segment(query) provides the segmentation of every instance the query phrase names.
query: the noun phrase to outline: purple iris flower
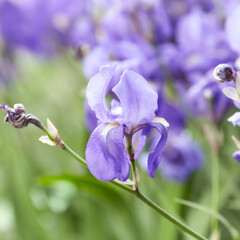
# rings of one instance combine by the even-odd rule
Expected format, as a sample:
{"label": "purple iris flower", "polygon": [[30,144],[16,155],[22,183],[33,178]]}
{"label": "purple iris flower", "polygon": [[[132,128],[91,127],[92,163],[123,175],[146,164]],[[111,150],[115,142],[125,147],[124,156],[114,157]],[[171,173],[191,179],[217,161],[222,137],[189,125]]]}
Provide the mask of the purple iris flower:
{"label": "purple iris flower", "polygon": [[[171,64],[173,61],[177,68],[181,69],[185,73],[193,72],[195,71],[202,72],[206,72],[209,68],[214,67],[218,64],[223,62],[227,62],[235,59],[236,56],[230,49],[227,42],[226,37],[221,25],[221,21],[211,12],[204,12],[200,7],[195,7],[187,14],[182,16],[178,21],[175,32],[177,45],[175,46],[170,44],[166,44],[167,50],[162,49],[164,46],[161,47],[161,51],[165,51],[160,55],[163,55],[163,59]],[[169,58],[169,51],[171,55]],[[164,52],[167,56],[164,56]]]}
{"label": "purple iris flower", "polygon": [[112,89],[113,94],[117,97],[111,101],[111,111],[109,108],[105,97],[108,86],[111,82],[116,68],[115,66],[106,66],[100,68],[100,72],[93,76],[89,82],[87,89],[87,98],[89,106],[95,112],[99,124],[90,136],[86,149],[86,162],[91,173],[97,178],[102,181],[109,181],[117,178],[121,181],[125,181],[129,177],[130,161],[137,157],[144,145],[146,137],[143,130],[150,128],[156,129],[161,137],[154,150],[148,155],[148,172],[151,177],[154,177],[154,174],[159,165],[161,157],[167,138],[167,122],[162,119],[154,116],[157,108],[157,92],[153,90],[146,80],[142,76],[135,72],[128,70],[124,71],[119,81]]}

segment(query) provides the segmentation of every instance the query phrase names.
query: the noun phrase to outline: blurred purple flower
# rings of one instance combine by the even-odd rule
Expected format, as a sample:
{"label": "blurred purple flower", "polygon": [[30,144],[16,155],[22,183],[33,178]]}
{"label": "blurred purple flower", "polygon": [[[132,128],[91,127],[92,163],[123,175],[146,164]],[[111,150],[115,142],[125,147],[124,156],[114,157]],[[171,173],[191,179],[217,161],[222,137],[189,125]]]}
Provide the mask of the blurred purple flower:
{"label": "blurred purple flower", "polygon": [[[24,48],[34,52],[46,55],[53,54],[67,46],[80,44],[82,40],[93,42],[92,36],[93,34],[93,30],[91,25],[89,25],[90,19],[87,23],[85,20],[86,15],[85,10],[86,5],[85,1],[69,0],[51,0],[46,3],[44,0],[27,0],[17,1],[3,0],[0,4],[0,30],[5,45],[11,49],[19,48]],[[83,35],[83,28],[85,32]],[[88,36],[86,40],[86,35]]]}
{"label": "blurred purple flower", "polygon": [[[145,138],[142,134],[142,128],[152,128],[156,129],[161,137],[155,149],[149,154],[148,161],[148,171],[150,176],[154,178],[154,173],[159,165],[162,152],[167,140],[167,130],[163,120],[159,118],[155,118],[155,112],[157,108],[157,94],[142,76],[133,71],[127,70],[123,73],[120,80],[112,90],[116,97],[111,103],[111,110],[109,110],[105,97],[106,91],[113,77],[116,66],[101,67],[99,72],[91,78],[87,88],[87,96],[88,104],[95,113],[100,125],[94,130],[89,139],[86,149],[86,159],[88,167],[92,174],[101,181],[109,181],[117,178],[121,181],[125,181],[129,177],[130,159],[128,154],[139,154],[140,150],[144,147]],[[131,153],[128,151],[130,146],[132,149]],[[129,145],[131,141],[132,147]]]}
{"label": "blurred purple flower", "polygon": [[160,116],[167,120],[169,123],[171,127],[171,131],[173,131],[176,133],[177,133],[183,129],[185,125],[186,121],[186,117],[183,111],[179,105],[173,101],[168,100],[162,95],[164,94],[159,93],[158,98],[158,110],[155,112],[156,116]]}
{"label": "blurred purple flower", "polygon": [[240,43],[239,45],[240,39],[240,30],[237,23],[240,21],[240,5],[238,1],[238,4],[228,15],[225,27],[226,33],[227,38],[230,45],[232,49],[237,52],[239,56],[240,53]]}
{"label": "blurred purple flower", "polygon": [[198,144],[198,143],[193,140],[189,135],[184,132],[180,133],[182,134],[176,135],[170,135],[168,143],[163,154],[163,158],[160,167],[161,172],[164,177],[168,179],[173,181],[182,182],[186,181],[189,176],[195,171],[202,167],[204,158],[202,150]]}
{"label": "blurred purple flower", "polygon": [[207,13],[203,11],[199,8],[195,7],[186,15],[185,15],[179,20],[176,31],[176,38],[182,61],[180,61],[181,67],[184,71],[202,71],[204,72],[222,62],[226,62],[235,59],[236,55],[231,52],[227,43],[224,31],[223,31],[220,20],[219,20],[214,13]]}
{"label": "blurred purple flower", "polygon": [[185,97],[186,103],[189,107],[190,111],[195,115],[204,115],[212,121],[221,121],[223,117],[224,117],[231,106],[231,101],[222,93],[222,89],[218,82],[215,81],[212,74],[212,70],[207,72],[204,76],[200,78],[198,82],[192,85],[188,91]]}
{"label": "blurred purple flower", "polygon": [[238,150],[234,152],[232,156],[236,161],[240,162],[240,150]]}

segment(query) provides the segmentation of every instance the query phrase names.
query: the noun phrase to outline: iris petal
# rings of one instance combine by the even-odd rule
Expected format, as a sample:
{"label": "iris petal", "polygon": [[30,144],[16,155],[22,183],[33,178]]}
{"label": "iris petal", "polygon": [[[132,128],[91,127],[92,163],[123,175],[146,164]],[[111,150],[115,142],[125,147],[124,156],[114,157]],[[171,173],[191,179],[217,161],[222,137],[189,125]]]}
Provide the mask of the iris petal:
{"label": "iris petal", "polygon": [[112,66],[107,66],[101,67],[99,73],[98,73],[91,78],[88,84],[86,92],[88,103],[90,107],[95,113],[97,118],[103,122],[109,122],[111,121],[109,108],[108,108],[105,96],[106,94],[107,88],[114,74],[116,66],[114,65],[110,65]]}
{"label": "iris petal", "polygon": [[124,126],[120,126],[117,124],[101,124],[94,130],[89,139],[86,149],[86,159],[87,165],[91,173],[98,179],[102,181],[110,181],[117,178],[121,181],[126,181],[129,175],[130,162],[126,151],[123,144],[124,132]]}
{"label": "iris petal", "polygon": [[151,87],[147,81],[139,74],[129,70],[126,70],[123,74],[121,78],[119,83],[113,88],[113,92],[115,92],[119,99],[122,107],[123,119],[123,124],[127,125],[130,131],[137,125],[140,123],[144,123],[149,122],[154,118],[155,114],[154,114],[157,107],[157,93]]}
{"label": "iris petal", "polygon": [[166,126],[165,126],[161,123],[155,122],[151,122],[146,125],[151,128],[155,128],[161,135],[161,137],[156,146],[154,150],[149,154],[148,159],[148,171],[149,175],[153,178],[155,177],[154,174],[158,167],[159,166],[163,151],[166,144],[168,134]]}

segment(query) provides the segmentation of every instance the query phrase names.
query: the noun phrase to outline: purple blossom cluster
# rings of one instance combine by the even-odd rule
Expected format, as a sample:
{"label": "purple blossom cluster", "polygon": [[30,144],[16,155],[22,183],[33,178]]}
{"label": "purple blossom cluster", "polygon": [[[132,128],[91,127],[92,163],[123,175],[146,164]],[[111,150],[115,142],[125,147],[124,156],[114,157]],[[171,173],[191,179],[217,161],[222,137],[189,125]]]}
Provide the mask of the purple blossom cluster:
{"label": "purple blossom cluster", "polygon": [[4,46],[12,51],[19,49],[26,49],[37,54],[47,55],[51,55],[61,51],[64,47],[73,46],[77,46],[83,42],[88,41],[90,45],[94,40],[91,39],[91,35],[93,35],[93,31],[90,17],[87,11],[87,1],[81,1],[81,5],[78,0],[51,0],[47,2],[42,0],[18,0],[14,1],[8,0],[2,0],[0,3],[0,28]]}
{"label": "purple blossom cluster", "polygon": [[[186,133],[186,126],[189,118],[201,119],[205,118],[217,125],[223,120],[231,106],[231,100],[221,92],[227,86],[217,83],[212,74],[213,68],[223,62],[234,64],[240,52],[240,30],[235,23],[239,21],[240,3],[236,0],[223,0],[219,1],[207,0],[93,0],[86,1],[70,0],[50,0],[46,3],[42,0],[0,0],[0,25],[2,48],[10,52],[14,52],[19,49],[25,49],[34,53],[46,56],[52,56],[71,46],[76,50],[77,60],[81,61],[84,73],[89,80],[89,84],[87,88],[86,115],[86,126],[92,133],[86,151],[86,155],[89,168],[94,175],[102,180],[110,180],[116,178],[125,181],[129,173],[129,158],[126,154],[127,136],[131,135],[138,143],[138,151],[144,146],[145,136],[148,136],[148,169],[149,175],[153,176],[159,164],[165,142],[159,149],[159,144],[166,134],[164,124],[157,125],[153,122],[154,117],[162,117],[170,123],[169,138],[163,157],[163,162],[161,169],[163,176],[176,181],[185,181],[192,172],[200,168],[203,162],[203,154],[197,142]],[[106,96],[112,99],[110,111],[106,101]],[[93,158],[97,153],[102,160],[97,163]],[[158,149],[158,158],[152,156],[157,152],[153,149]],[[110,169],[104,175],[104,169]],[[0,63],[0,78],[1,76],[1,61]],[[135,157],[139,154],[135,151]]]}

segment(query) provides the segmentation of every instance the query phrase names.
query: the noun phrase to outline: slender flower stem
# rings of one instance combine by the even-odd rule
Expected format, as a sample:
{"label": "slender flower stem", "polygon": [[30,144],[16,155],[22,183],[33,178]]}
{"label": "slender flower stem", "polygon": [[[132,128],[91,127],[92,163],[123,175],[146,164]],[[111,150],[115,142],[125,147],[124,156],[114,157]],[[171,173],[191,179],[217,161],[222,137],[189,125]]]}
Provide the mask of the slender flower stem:
{"label": "slender flower stem", "polygon": [[134,185],[133,186],[133,190],[136,191],[138,190],[138,181],[137,170],[135,164],[135,160],[133,160],[135,159],[131,160],[132,172]]}
{"label": "slender flower stem", "polygon": [[193,230],[177,219],[164,210],[160,207],[145,196],[139,191],[135,191],[137,192],[133,192],[138,198],[146,204],[157,212],[161,215],[167,219],[175,225],[180,229],[186,233],[187,233],[197,239],[202,240],[206,240],[208,239],[204,237],[199,234]]}
{"label": "slender flower stem", "polygon": [[[220,134],[215,112],[214,110],[214,106],[213,99],[211,98],[209,103],[211,108],[212,124],[212,126],[208,126],[212,129],[212,133],[213,137],[212,140],[208,139],[207,139],[210,144],[211,148],[211,160],[212,188],[212,209],[217,213],[219,213],[220,207],[220,174],[219,161],[220,161],[219,157],[219,153],[221,142],[220,140],[219,142],[220,136]],[[219,222],[217,218],[216,218],[212,220],[211,228],[212,226],[212,234],[213,234],[217,231],[218,231],[219,226]]]}
{"label": "slender flower stem", "polygon": [[[212,192],[212,208],[217,214],[219,211],[219,198],[220,194],[219,177],[219,163],[218,152],[213,152],[212,155]],[[214,219],[212,223],[212,232],[213,232],[218,229],[218,219]]]}
{"label": "slender flower stem", "polygon": [[78,161],[82,164],[87,167],[86,161],[76,153],[66,144],[64,144],[64,147],[62,149],[65,151]]}
{"label": "slender flower stem", "polygon": [[[192,236],[196,239],[201,240],[207,240],[206,238],[197,233],[186,225],[171,215],[160,207],[145,196],[139,191],[139,189],[136,190],[132,189],[125,185],[115,181],[111,181],[110,183],[134,195],[139,199],[158,213],[165,218],[175,225],[180,229],[188,234]],[[62,149],[72,156],[74,158],[85,166],[87,166],[86,161],[76,153],[67,145],[65,144],[63,148]]]}
{"label": "slender flower stem", "polygon": [[[221,145],[221,136],[219,130],[217,121],[215,117],[214,109],[212,100],[211,98],[209,102],[211,109],[212,122],[211,123],[204,126],[203,127],[203,131],[204,129],[206,139],[209,144],[211,148],[211,170],[212,190],[212,210],[217,213],[219,213],[220,207],[220,181],[219,156],[219,152]],[[218,231],[219,226],[219,222],[217,218],[211,221],[211,228],[212,234],[216,234],[214,233]]]}

